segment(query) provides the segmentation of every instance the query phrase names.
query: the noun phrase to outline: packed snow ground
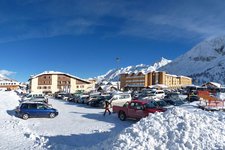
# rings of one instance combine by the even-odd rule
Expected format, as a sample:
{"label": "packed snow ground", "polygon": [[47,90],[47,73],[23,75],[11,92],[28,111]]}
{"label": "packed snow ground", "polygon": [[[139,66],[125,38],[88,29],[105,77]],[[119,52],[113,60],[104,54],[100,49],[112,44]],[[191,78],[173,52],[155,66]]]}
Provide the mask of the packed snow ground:
{"label": "packed snow ground", "polygon": [[14,116],[14,109],[18,104],[19,97],[13,92],[0,92],[0,99],[2,104],[0,106],[0,149],[51,149],[68,150],[75,149],[109,150],[107,149],[120,150],[139,149],[143,150],[160,149],[178,150],[194,149],[198,150],[225,149],[225,112],[207,112],[194,107],[192,104],[186,104],[181,107],[170,108],[166,113],[158,113],[152,114],[148,117],[141,119],[139,122],[135,121],[120,121],[115,114],[113,115],[102,117],[103,110],[89,107],[81,104],[68,103],[63,101],[52,99],[49,100],[52,105],[59,110],[60,114],[55,119],[43,118],[32,118],[27,120],[23,120]]}
{"label": "packed snow ground", "polygon": [[53,105],[54,108],[58,109],[59,113],[57,117],[52,119],[48,118],[31,118],[27,120],[23,120],[14,116],[14,111],[15,107],[19,105],[19,97],[13,92],[0,92],[0,99],[1,103],[0,108],[0,149],[8,149],[12,150],[19,149],[23,149],[27,150],[34,149],[81,149],[79,148],[87,149],[91,146],[95,145],[109,138],[109,137],[113,137],[120,133],[120,132],[134,123],[134,121],[121,122],[116,115],[111,115],[103,116],[103,109],[91,108],[85,105],[65,102],[63,101],[53,99],[49,99],[49,103]]}
{"label": "packed snow ground", "polygon": [[169,110],[164,113],[156,113],[144,118],[135,124],[121,132],[119,135],[114,138],[109,139],[100,145],[93,147],[93,149],[97,149],[130,150],[138,149],[143,150],[185,150],[189,149],[200,150],[225,150],[225,116],[224,112],[208,112],[198,109],[197,109],[187,104],[181,107],[175,107]]}

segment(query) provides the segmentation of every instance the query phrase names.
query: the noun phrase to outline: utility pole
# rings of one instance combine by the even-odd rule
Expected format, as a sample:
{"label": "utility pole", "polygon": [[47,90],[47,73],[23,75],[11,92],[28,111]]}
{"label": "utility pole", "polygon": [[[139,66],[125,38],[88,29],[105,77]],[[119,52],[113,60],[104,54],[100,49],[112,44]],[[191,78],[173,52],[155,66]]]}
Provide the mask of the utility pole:
{"label": "utility pole", "polygon": [[[119,70],[119,66],[120,58],[118,57],[116,57],[117,68],[117,72]],[[117,82],[117,90],[119,90],[119,85],[120,77],[119,75],[119,80]]]}

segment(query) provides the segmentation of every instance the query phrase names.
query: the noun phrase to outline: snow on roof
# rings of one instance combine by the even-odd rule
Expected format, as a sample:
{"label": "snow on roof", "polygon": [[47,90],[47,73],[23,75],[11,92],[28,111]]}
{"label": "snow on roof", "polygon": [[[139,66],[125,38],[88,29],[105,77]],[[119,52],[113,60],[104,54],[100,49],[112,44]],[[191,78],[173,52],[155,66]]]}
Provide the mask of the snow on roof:
{"label": "snow on roof", "polygon": [[34,76],[30,76],[32,77],[29,79],[33,79],[38,77],[39,76],[47,74],[50,74],[53,75],[51,74],[56,75],[61,74],[66,75],[79,80],[90,83],[90,82],[84,79],[82,79],[73,75],[66,73],[55,71],[45,71],[41,73]]}
{"label": "snow on roof", "polygon": [[0,80],[0,83],[15,83],[19,84],[19,82],[15,80],[8,79],[6,80]]}
{"label": "snow on roof", "polygon": [[163,84],[158,84],[149,86],[150,88],[154,88],[158,87],[163,88],[168,88],[168,86]]}
{"label": "snow on roof", "polygon": [[221,87],[221,84],[214,82],[208,82],[211,84],[219,88]]}
{"label": "snow on roof", "polygon": [[[156,72],[156,73],[160,72],[164,72],[166,71],[155,71],[149,70],[151,71],[145,71],[147,72],[142,71],[138,72],[124,73],[122,74],[128,74],[128,76],[137,75],[140,73],[143,73],[141,74],[145,75],[152,72]],[[180,76],[175,75],[171,74],[167,74],[167,72],[166,75],[173,77],[179,77],[188,79],[192,79],[192,78],[185,76],[180,75]]]}
{"label": "snow on roof", "polygon": [[113,88],[116,88],[117,90],[117,87],[112,85],[103,85],[101,86],[100,86],[102,90],[106,91],[110,91],[112,87]]}
{"label": "snow on roof", "polygon": [[192,78],[185,76],[181,76],[183,75],[177,77],[180,77],[189,79],[193,79]]}
{"label": "snow on roof", "polygon": [[166,75],[173,77],[179,77],[177,75],[167,74]]}

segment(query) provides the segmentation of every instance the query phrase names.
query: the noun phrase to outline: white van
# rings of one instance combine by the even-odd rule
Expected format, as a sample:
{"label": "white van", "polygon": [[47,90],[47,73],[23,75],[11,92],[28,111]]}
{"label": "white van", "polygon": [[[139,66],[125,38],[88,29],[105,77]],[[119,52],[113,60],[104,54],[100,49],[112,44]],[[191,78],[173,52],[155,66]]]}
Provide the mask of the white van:
{"label": "white van", "polygon": [[165,92],[162,90],[156,90],[155,92],[155,96],[154,97],[158,99],[161,99],[165,97]]}
{"label": "white van", "polygon": [[29,94],[23,97],[22,100],[24,101],[32,99],[36,97],[41,97],[45,95],[41,93],[29,93]]}
{"label": "white van", "polygon": [[111,106],[115,106],[114,105],[118,106],[122,106],[127,102],[132,100],[131,94],[115,94],[117,95],[113,95],[113,97],[109,100],[111,104]]}

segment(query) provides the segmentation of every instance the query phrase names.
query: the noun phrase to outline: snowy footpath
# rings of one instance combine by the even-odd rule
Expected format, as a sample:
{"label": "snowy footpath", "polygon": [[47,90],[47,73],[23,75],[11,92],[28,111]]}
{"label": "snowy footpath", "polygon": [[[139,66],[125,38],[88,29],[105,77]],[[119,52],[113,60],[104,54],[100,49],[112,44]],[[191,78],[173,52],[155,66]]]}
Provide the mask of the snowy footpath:
{"label": "snowy footpath", "polygon": [[111,137],[114,137],[121,132],[121,131],[137,122],[135,121],[131,121],[121,122],[115,114],[103,116],[103,109],[93,108],[80,104],[71,103],[63,101],[53,99],[49,99],[49,103],[53,105],[54,108],[58,109],[59,113],[57,117],[52,119],[48,118],[30,118],[27,120],[23,120],[14,116],[14,111],[15,107],[19,105],[19,97],[13,92],[0,92],[0,103],[1,101],[0,110],[0,149],[12,150],[19,149],[31,150],[32,149],[60,149],[58,150],[67,149],[89,149],[89,147],[96,145],[106,140]]}

